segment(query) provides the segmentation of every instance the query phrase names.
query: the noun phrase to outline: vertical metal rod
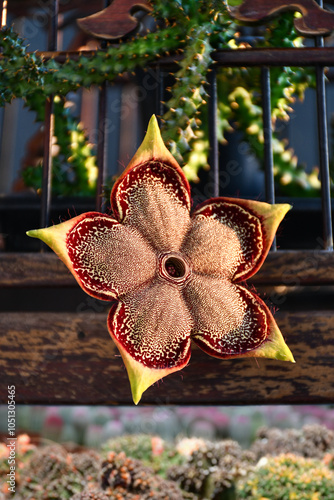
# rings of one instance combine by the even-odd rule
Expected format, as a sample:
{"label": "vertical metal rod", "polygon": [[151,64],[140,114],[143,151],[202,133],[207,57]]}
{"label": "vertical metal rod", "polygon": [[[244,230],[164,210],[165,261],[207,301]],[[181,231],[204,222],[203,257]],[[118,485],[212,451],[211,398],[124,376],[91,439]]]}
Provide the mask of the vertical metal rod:
{"label": "vertical metal rod", "polygon": [[107,133],[106,128],[107,119],[106,121],[107,109],[107,86],[105,81],[101,87],[99,94],[98,109],[98,135],[97,154],[98,176],[97,184],[96,203],[96,210],[100,212],[104,211],[104,198],[103,194],[106,177],[107,155],[107,150],[106,137]]}
{"label": "vertical metal rod", "polygon": [[[329,250],[333,250],[333,233],[332,224],[331,201],[330,182],[329,161],[328,131],[326,109],[326,97],[325,80],[324,67],[318,66],[316,68],[316,85],[317,107],[318,128],[319,148],[320,177],[321,181],[321,195],[322,203],[323,225],[323,229],[324,249]],[[316,39],[315,43],[318,48],[324,46],[323,37],[318,36]]]}
{"label": "vertical metal rod", "polygon": [[58,24],[59,4],[59,0],[53,0],[53,1],[51,5],[49,21],[48,42],[48,51],[56,51],[57,49]]}
{"label": "vertical metal rod", "polygon": [[217,109],[218,105],[217,92],[217,80],[216,69],[212,68],[208,73],[209,93],[209,100],[208,104],[209,120],[208,127],[209,125],[209,143],[210,147],[209,154],[209,162],[213,175],[213,180],[214,186],[213,193],[213,197],[219,197],[219,160],[218,145],[217,122]]}
{"label": "vertical metal rod", "polygon": [[[271,107],[271,96],[270,73],[270,68],[264,65],[261,69],[261,86],[262,98],[263,120],[264,146],[264,158],[265,180],[265,196],[268,203],[274,204],[275,202],[274,168],[272,141],[272,130]],[[271,250],[276,251],[276,239],[274,239]]]}
{"label": "vertical metal rod", "polygon": [[51,196],[52,159],[52,140],[54,128],[53,101],[53,96],[49,96],[46,101],[45,106],[44,135],[43,167],[42,172],[42,182],[41,205],[41,227],[46,227],[49,223],[50,214]]}
{"label": "vertical metal rod", "polygon": [[157,96],[156,107],[157,113],[160,119],[161,119],[164,113],[164,109],[165,89],[165,76],[163,71],[160,65],[157,65],[156,69],[157,75],[157,83],[158,83],[156,95]]}
{"label": "vertical metal rod", "polygon": [[[100,212],[104,211],[106,207],[105,208],[104,188],[106,179],[107,159],[107,150],[106,137],[107,133],[106,129],[107,119],[107,85],[105,81],[101,86],[99,93],[98,110],[98,134],[97,155],[98,177],[97,181],[96,204],[96,210]],[[101,40],[101,49],[107,49],[107,40]],[[104,0],[103,4],[103,8],[107,8],[110,4],[110,0]]]}
{"label": "vertical metal rod", "polygon": [[[54,96],[52,95],[47,98],[45,105],[44,143],[43,165],[42,180],[41,214],[41,226],[46,227],[49,223],[50,216],[51,194],[52,162],[52,140],[54,132],[54,123],[53,106]],[[57,50],[58,13],[58,0],[53,0],[49,20],[48,50],[53,51]]]}
{"label": "vertical metal rod", "polygon": [[266,201],[269,203],[275,203],[274,171],[272,144],[272,130],[271,107],[271,98],[270,75],[270,67],[261,67],[261,83],[262,97],[263,119],[264,145],[264,157],[265,179],[265,191]]}
{"label": "vertical metal rod", "polygon": [[7,0],[2,0],[1,18],[1,28],[5,27],[7,23]]}

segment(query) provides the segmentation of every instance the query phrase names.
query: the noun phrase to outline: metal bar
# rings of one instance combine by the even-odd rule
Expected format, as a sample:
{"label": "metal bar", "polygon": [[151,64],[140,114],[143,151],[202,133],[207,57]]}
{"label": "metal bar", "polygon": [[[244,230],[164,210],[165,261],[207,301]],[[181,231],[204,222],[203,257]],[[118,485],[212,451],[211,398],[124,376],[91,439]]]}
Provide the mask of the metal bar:
{"label": "metal bar", "polygon": [[[303,48],[290,48],[286,49],[276,48],[268,48],[258,49],[254,48],[248,49],[238,49],[234,50],[228,49],[223,49],[212,52],[211,56],[218,66],[231,67],[238,67],[243,66],[247,67],[264,65],[271,66],[292,66],[307,67],[319,65],[328,66],[334,66],[334,52],[332,47],[325,47],[321,48],[313,47],[305,47]],[[52,59],[60,63],[66,62],[67,59],[78,60],[81,56],[90,57],[94,57],[97,51],[91,50],[89,51],[60,51],[55,53],[48,51],[36,51],[34,53],[45,61]],[[183,55],[175,55],[159,59],[159,66],[173,68],[177,62],[182,60]]]}
{"label": "metal bar", "polygon": [[156,73],[157,85],[155,95],[155,112],[160,127],[161,125],[162,117],[165,111],[165,75],[159,64],[153,67]]}
{"label": "metal bar", "polygon": [[50,214],[51,196],[52,161],[52,141],[54,126],[53,103],[53,95],[46,99],[45,108],[44,133],[43,169],[42,170],[42,182],[41,205],[41,227],[46,227],[49,223]]}
{"label": "metal bar", "polygon": [[[330,66],[334,66],[334,54],[333,47],[325,47],[321,48],[313,47],[306,47],[304,48],[290,48],[286,49],[276,48],[250,49],[228,50],[218,50],[212,53],[212,59],[219,64],[227,67],[250,66],[297,66],[301,67],[306,66],[326,65]],[[164,58],[160,62],[162,65],[165,59]]]}
{"label": "metal bar", "polygon": [[[97,156],[98,173],[96,197],[96,209],[99,213],[105,210],[105,206],[104,189],[106,178],[107,159],[106,130],[107,100],[107,84],[105,80],[101,86],[99,93],[98,110],[98,133]],[[107,49],[107,40],[101,40],[101,49]],[[103,8],[107,8],[110,4],[110,0],[103,0]]]}
{"label": "metal bar", "polygon": [[209,92],[208,112],[209,116],[208,124],[209,128],[209,143],[210,147],[209,154],[209,162],[213,177],[214,188],[213,189],[213,196],[218,198],[219,194],[219,158],[218,145],[217,122],[218,119],[217,114],[218,103],[217,90],[217,77],[215,68],[211,68],[208,74]]}
{"label": "metal bar", "polygon": [[270,71],[269,67],[261,67],[261,83],[262,97],[263,119],[264,145],[264,157],[265,179],[265,189],[266,201],[271,204],[275,203],[274,169],[272,143],[272,131],[271,108],[271,99],[270,76]]}
{"label": "metal bar", "polygon": [[[325,80],[324,67],[320,66],[316,66],[316,87],[317,109],[318,126],[319,148],[320,177],[321,181],[321,195],[322,203],[323,225],[323,229],[324,249],[329,250],[333,250],[333,233],[332,224],[331,201],[330,183],[329,160],[328,131],[326,109],[326,97]],[[317,47],[323,47],[323,37],[316,37],[316,43]]]}
{"label": "metal bar", "polygon": [[53,0],[51,7],[49,21],[50,22],[48,34],[48,51],[52,52],[57,50],[57,46],[58,24],[59,4],[59,0]]}
{"label": "metal bar", "polygon": [[158,79],[157,94],[156,92],[157,98],[156,106],[158,117],[161,119],[164,114],[165,110],[164,100],[165,98],[165,75],[159,63],[159,65],[156,66],[156,70]]}
{"label": "metal bar", "polygon": [[[53,103],[53,94],[47,98],[45,105],[44,143],[43,163],[42,180],[41,214],[41,226],[46,227],[49,223],[50,216],[51,194],[52,172],[52,142],[54,126]],[[59,9],[58,0],[53,0],[50,13],[49,21],[48,50],[53,51],[57,50],[58,13]],[[44,246],[41,247],[43,250]]]}
{"label": "metal bar", "polygon": [[98,135],[97,154],[98,176],[97,182],[96,205],[96,210],[100,212],[104,211],[104,198],[103,194],[106,177],[107,155],[107,150],[106,137],[107,133],[106,128],[107,99],[107,86],[105,81],[101,87],[99,94],[98,109]]}
{"label": "metal bar", "polygon": [[[275,204],[274,168],[272,142],[272,132],[271,105],[271,96],[270,73],[270,68],[266,66],[261,68],[261,86],[262,98],[263,120],[264,148],[264,159],[265,181],[265,194],[267,203]],[[276,242],[274,239],[271,250],[276,250]]]}
{"label": "metal bar", "polygon": [[2,0],[1,17],[1,28],[5,27],[7,23],[7,0]]}

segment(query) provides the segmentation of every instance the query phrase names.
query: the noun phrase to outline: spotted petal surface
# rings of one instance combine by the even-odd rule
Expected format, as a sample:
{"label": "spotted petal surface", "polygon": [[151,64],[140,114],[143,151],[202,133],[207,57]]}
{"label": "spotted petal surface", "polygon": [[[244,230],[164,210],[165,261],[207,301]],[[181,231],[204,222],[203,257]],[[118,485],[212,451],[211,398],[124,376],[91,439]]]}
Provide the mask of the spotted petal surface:
{"label": "spotted petal surface", "polygon": [[[149,286],[142,288],[135,293],[127,296],[111,309],[108,320],[109,331],[119,348],[127,367],[135,400],[138,392],[142,393],[148,386],[168,373],[181,369],[188,363],[190,356],[190,334],[193,323],[193,319],[187,308],[179,289],[171,284],[158,279]],[[135,378],[133,374],[134,369],[137,373]],[[139,384],[141,390],[137,389]]]}
{"label": "spotted petal surface", "polygon": [[177,251],[190,225],[190,218],[189,214],[191,206],[190,186],[182,170],[163,143],[155,117],[152,117],[144,140],[131,162],[115,184],[111,193],[111,204],[116,218],[125,225],[136,227],[156,251]]}
{"label": "spotted petal surface", "polygon": [[130,292],[151,281],[155,277],[157,261],[156,256],[149,245],[135,228],[123,226],[110,216],[94,212],[90,212],[78,216],[60,224],[48,228],[29,231],[29,236],[38,237],[52,248],[68,267],[82,288],[89,294],[97,298],[110,301]]}
{"label": "spotted petal surface", "polygon": [[[266,305],[254,294],[242,286],[234,284],[225,279],[206,276],[194,276],[184,292],[186,303],[199,305],[192,311],[195,322],[195,326],[192,333],[192,338],[201,349],[213,356],[223,358],[256,356],[256,350],[265,342],[270,341],[270,335],[272,318]],[[287,352],[286,359],[290,356]]]}
{"label": "spotted petal surface", "polygon": [[178,250],[190,224],[187,190],[183,183],[183,178],[172,166],[158,161],[149,161],[134,167],[128,174],[116,187],[114,192],[116,212],[124,225],[136,228],[156,251],[174,251]]}
{"label": "spotted petal surface", "polygon": [[260,268],[271,246],[277,228],[290,205],[271,205],[255,201],[226,198],[214,198],[204,203],[190,216],[191,201],[189,185],[180,167],[163,144],[156,118],[152,117],[144,141],[126,169],[116,182],[111,193],[112,217],[94,212],[83,214],[61,224],[48,228],[29,231],[27,235],[39,238],[51,247],[68,267],[82,288],[91,295],[104,300],[118,300],[112,306],[108,319],[109,331],[121,354],[128,372],[134,403],[138,403],[144,391],[155,382],[167,375],[185,367],[189,361],[191,339],[206,353],[221,358],[258,356],[293,361],[292,355],[270,311],[260,298],[239,283],[251,276]]}
{"label": "spotted petal surface", "polygon": [[150,247],[141,235],[135,228],[122,225],[110,217],[100,214],[93,213],[80,220],[67,235],[66,245],[69,257],[73,266],[73,270],[85,291],[95,297],[107,300],[115,299],[136,289],[154,278],[156,270],[156,256]]}
{"label": "spotted petal surface", "polygon": [[191,260],[194,272],[215,276],[225,276],[234,281],[241,281],[250,277],[259,269],[268,253],[278,226],[283,217],[291,207],[287,204],[271,205],[261,202],[229,198],[214,198],[202,204],[194,213],[192,219],[192,226],[183,244],[182,249]]}

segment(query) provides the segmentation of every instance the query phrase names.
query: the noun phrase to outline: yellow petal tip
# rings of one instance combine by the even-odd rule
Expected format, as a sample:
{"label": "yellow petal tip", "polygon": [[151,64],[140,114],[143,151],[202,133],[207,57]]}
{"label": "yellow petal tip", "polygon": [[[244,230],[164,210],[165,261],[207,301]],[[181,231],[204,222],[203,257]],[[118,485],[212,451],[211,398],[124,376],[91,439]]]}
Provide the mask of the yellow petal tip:
{"label": "yellow petal tip", "polygon": [[132,168],[137,165],[147,161],[158,160],[162,162],[165,162],[173,166],[177,169],[181,169],[178,164],[163,142],[157,118],[154,114],[150,119],[144,139],[137,151],[122,175],[122,176]]}
{"label": "yellow petal tip", "polygon": [[38,238],[38,234],[36,234],[40,231],[38,230],[28,230],[30,231],[26,231],[26,235],[30,237]]}

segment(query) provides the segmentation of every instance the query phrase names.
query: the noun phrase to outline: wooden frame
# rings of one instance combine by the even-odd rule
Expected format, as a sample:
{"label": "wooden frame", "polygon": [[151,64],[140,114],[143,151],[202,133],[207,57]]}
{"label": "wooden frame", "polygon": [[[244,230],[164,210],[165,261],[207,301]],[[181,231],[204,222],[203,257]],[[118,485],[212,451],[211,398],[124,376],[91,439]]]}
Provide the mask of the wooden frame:
{"label": "wooden frame", "polygon": [[[94,304],[84,312],[61,312],[63,288],[79,288],[76,282],[64,265],[54,254],[33,254],[0,254],[0,287],[8,289],[29,288],[32,295],[37,288],[45,289],[52,286],[58,289],[60,312],[0,312],[0,342],[2,382],[0,389],[0,402],[5,403],[7,394],[7,385],[16,385],[16,403],[62,404],[131,404],[131,396],[125,368],[116,348],[109,336],[106,324],[107,314],[106,303],[99,302],[94,311]],[[219,360],[208,356],[195,347],[190,363],[182,372],[171,375],[145,393],[142,400],[142,404],[195,404],[334,403],[334,309],[320,309],[316,303],[311,310],[308,305],[290,309],[284,301],[284,293],[291,287],[300,290],[307,285],[318,285],[323,288],[334,285],[334,253],[323,251],[277,251],[269,254],[264,265],[252,281],[258,287],[265,286],[274,292],[271,297],[279,297],[280,310],[276,315],[276,319],[296,359],[296,364],[267,360]]]}

